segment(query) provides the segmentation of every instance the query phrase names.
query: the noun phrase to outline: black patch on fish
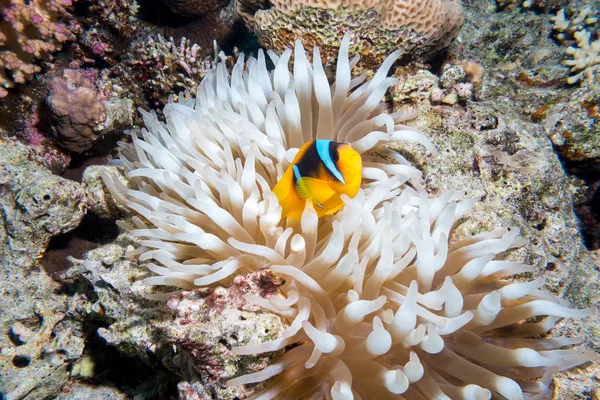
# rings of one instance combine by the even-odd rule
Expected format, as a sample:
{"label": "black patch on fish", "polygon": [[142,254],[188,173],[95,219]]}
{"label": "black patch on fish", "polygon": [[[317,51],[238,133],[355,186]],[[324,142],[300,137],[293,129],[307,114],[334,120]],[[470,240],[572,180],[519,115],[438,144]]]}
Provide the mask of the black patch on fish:
{"label": "black patch on fish", "polygon": [[338,149],[341,145],[342,143],[331,141],[329,145],[329,148],[330,156],[335,165],[339,172],[338,164],[337,163],[339,160],[339,154]]}
{"label": "black patch on fish", "polygon": [[[316,145],[316,141],[313,141],[308,148],[299,161],[295,164],[297,167],[301,177],[309,177],[318,179],[322,179],[321,171],[324,171],[332,179],[337,181],[337,179],[325,165],[318,152]],[[339,158],[339,153],[337,149],[342,145],[342,143],[331,141],[329,147],[330,156],[336,168],[339,172],[338,164]],[[294,183],[297,181],[294,175]]]}

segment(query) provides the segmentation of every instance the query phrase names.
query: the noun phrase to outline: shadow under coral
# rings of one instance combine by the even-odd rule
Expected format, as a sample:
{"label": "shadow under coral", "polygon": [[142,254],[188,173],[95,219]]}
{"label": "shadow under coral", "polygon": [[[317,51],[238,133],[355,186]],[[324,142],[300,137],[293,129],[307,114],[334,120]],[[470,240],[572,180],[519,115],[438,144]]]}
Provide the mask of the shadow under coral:
{"label": "shadow under coral", "polygon": [[72,231],[65,234],[53,237],[44,255],[40,261],[46,272],[54,278],[62,271],[66,270],[72,265],[67,257],[82,258],[85,253],[101,245],[109,242],[115,239],[119,233],[118,228],[114,221],[108,221],[92,214],[87,214],[84,218],[79,227]]}

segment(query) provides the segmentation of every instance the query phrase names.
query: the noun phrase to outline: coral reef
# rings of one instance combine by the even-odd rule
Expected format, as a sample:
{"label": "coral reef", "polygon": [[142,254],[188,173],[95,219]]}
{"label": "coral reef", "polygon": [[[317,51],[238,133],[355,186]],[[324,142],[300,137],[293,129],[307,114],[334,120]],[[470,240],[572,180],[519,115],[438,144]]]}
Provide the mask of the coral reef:
{"label": "coral reef", "polygon": [[498,0],[496,1],[498,9],[502,10],[509,9],[513,9],[520,4],[523,8],[528,9],[532,8],[546,11],[550,10],[554,10],[565,6],[565,4],[569,3],[569,0],[507,0]]}
{"label": "coral reef", "polygon": [[307,45],[318,45],[327,63],[335,59],[338,49],[340,37],[347,31],[352,30],[356,35],[350,50],[361,54],[361,65],[373,69],[382,62],[386,55],[397,49],[401,51],[400,57],[405,61],[412,60],[425,60],[447,48],[457,36],[463,20],[460,2],[453,0],[400,0],[388,2],[336,1],[302,1],[274,0],[267,2],[246,1],[240,0],[238,4],[238,12],[245,20],[249,28],[253,30],[263,47],[281,52],[290,47],[296,38],[301,38]]}
{"label": "coral reef", "polygon": [[[504,114],[505,122],[500,122],[500,126],[508,124],[513,126],[511,135],[521,136],[520,132],[525,128],[537,141],[549,138],[568,171],[578,177],[576,188],[563,185],[563,193],[571,193],[579,189],[581,185],[592,186],[600,179],[597,148],[598,129],[597,125],[598,79],[581,79],[572,87],[568,87],[569,68],[563,64],[565,57],[562,46],[575,43],[573,34],[583,27],[588,30],[594,29],[584,23],[592,15],[584,9],[597,10],[599,3],[594,0],[585,0],[564,10],[568,27],[575,21],[572,29],[563,28],[564,39],[557,38],[555,11],[547,13],[524,12],[517,10],[494,12],[474,4],[466,16],[461,45],[455,48],[455,57],[465,59],[477,59],[486,69],[485,82],[475,95],[483,107],[492,110],[495,104],[505,104],[504,108],[491,113],[498,115]],[[582,216],[582,223],[586,225],[585,232],[597,232],[595,225],[587,226],[593,219]],[[595,243],[597,239],[587,238],[586,243]],[[520,143],[525,143],[530,139],[520,138]],[[482,24],[490,28],[481,30]],[[589,191],[583,188],[584,193]]]}
{"label": "coral reef", "polygon": [[[269,75],[262,52],[257,59],[238,60],[229,77],[222,63],[204,78],[195,100],[168,104],[165,108],[166,123],[161,123],[155,114],[144,114],[147,131],[133,132],[133,144],[121,144],[121,161],[138,190],[131,190],[107,176],[105,180],[114,197],[139,215],[120,225],[141,241],[134,253],[156,276],[143,279],[145,284],[178,286],[184,289],[232,281],[233,275],[266,267],[287,278],[281,296],[245,298],[249,302],[272,311],[290,323],[278,338],[263,343],[247,337],[231,350],[235,355],[248,355],[276,351],[298,343],[270,367],[230,379],[228,387],[259,382],[278,376],[260,395],[265,398],[299,398],[306,395],[346,398],[403,394],[408,398],[447,396],[454,398],[491,397],[492,392],[511,399],[551,392],[549,380],[529,381],[591,360],[594,353],[580,349],[558,349],[583,343],[583,338],[521,340],[551,330],[558,319],[530,320],[536,316],[581,317],[593,315],[593,310],[570,310],[552,294],[538,290],[544,281],[513,281],[507,277],[534,270],[534,266],[494,257],[523,244],[516,229],[485,232],[456,239],[449,235],[455,223],[475,202],[462,200],[459,192],[451,192],[429,199],[418,181],[420,172],[378,143],[406,139],[432,147],[417,130],[399,124],[415,113],[387,113],[377,100],[398,80],[385,78],[398,53],[388,57],[370,82],[351,81],[348,51],[350,40],[347,35],[340,46],[335,83],[329,84],[316,47],[311,67],[300,42],[296,42],[293,75],[289,72],[289,49],[280,57],[270,53],[276,69]],[[365,183],[355,199],[345,199],[346,207],[332,218],[318,218],[309,201],[300,222],[281,221],[281,208],[270,190],[301,144],[318,137],[350,142],[363,157]],[[399,162],[393,165],[366,151],[372,149]],[[444,86],[458,79],[449,71]]]}
{"label": "coral reef", "polygon": [[95,24],[97,30],[99,26],[109,27],[117,32],[124,37],[131,37],[134,32],[139,28],[139,23],[137,16],[139,6],[135,0],[95,0],[90,2],[89,9],[89,14],[93,16],[91,23]]}
{"label": "coral reef", "polygon": [[[439,80],[441,87],[436,87],[432,89],[430,98],[433,103],[443,103],[451,105],[455,104],[459,101],[465,101],[470,100],[473,94],[474,85],[470,82],[467,82],[467,75],[463,67],[458,65],[445,64]],[[476,76],[475,81],[480,78]]]}
{"label": "coral reef", "polygon": [[136,34],[143,32],[143,25],[138,18],[139,5],[135,0],[79,0],[75,17],[77,22],[81,27],[81,31],[76,37],[77,42],[70,46],[71,57],[68,66],[70,68],[80,68],[94,65],[99,61],[115,67],[123,57],[128,57],[132,41],[136,41]]}
{"label": "coral reef", "polygon": [[[139,127],[143,119],[132,111],[136,108],[162,108],[171,96],[180,101],[194,96],[199,82],[214,63],[202,54],[213,51],[211,32],[199,39],[208,43],[192,51],[196,39],[171,41],[156,37],[158,28],[149,23],[145,0],[138,15],[136,1],[115,0],[44,1],[0,0],[0,58],[8,57],[25,77],[27,69],[34,80],[14,90],[12,71],[3,68],[2,100],[0,132],[3,137],[19,135],[27,144],[0,139],[0,252],[4,258],[0,279],[0,331],[0,397],[32,399],[133,398],[170,398],[178,392],[181,399],[242,398],[261,387],[225,386],[226,379],[260,371],[269,361],[278,359],[285,350],[251,357],[234,354],[256,331],[262,340],[274,340],[294,320],[256,306],[260,303],[279,303],[294,279],[281,275],[287,282],[276,292],[267,280],[256,281],[259,272],[237,276],[222,287],[200,288],[177,294],[169,304],[147,301],[146,296],[154,291],[139,280],[156,277],[143,266],[157,261],[132,262],[141,241],[128,235],[104,237],[104,229],[116,230],[111,219],[126,216],[126,208],[114,200],[99,176],[107,173],[131,190],[139,178],[127,179],[111,165],[84,168],[111,148],[119,130]],[[582,229],[589,249],[600,246],[600,173],[598,149],[598,66],[590,66],[591,44],[597,40],[597,0],[559,0],[509,1],[505,8],[494,8],[495,0],[463,2],[466,22],[447,59],[435,58],[431,67],[417,63],[399,69],[391,75],[399,81],[386,99],[391,112],[421,117],[408,123],[425,131],[440,153],[435,158],[417,144],[387,145],[424,172],[420,182],[433,200],[445,192],[467,191],[465,198],[482,198],[453,228],[450,240],[455,243],[481,233],[516,225],[527,243],[500,256],[503,260],[535,266],[534,277],[545,278],[544,289],[580,308],[598,305],[599,252],[587,252],[580,239]],[[71,154],[53,144],[45,118],[48,81],[68,66],[84,74],[108,114],[99,131],[107,137],[82,154]],[[233,1],[213,14],[175,15],[172,32],[188,37],[193,30],[210,27],[202,18],[232,24],[236,2],[248,19],[272,12],[269,0]],[[584,367],[554,375],[555,399],[600,398],[596,385],[600,370],[597,358]],[[61,4],[63,12],[42,14],[75,35],[62,42],[39,34],[28,9]],[[583,336],[595,350],[600,349],[600,326],[596,317],[582,321],[564,320],[557,323],[553,335]],[[368,36],[351,40],[352,49],[363,56],[354,72],[371,75],[389,49],[373,56]],[[18,38],[34,38],[49,44],[49,53],[38,57],[22,51]],[[380,21],[377,9],[351,15],[348,25],[353,31],[362,21]],[[292,24],[340,14],[302,9]],[[15,10],[23,10],[24,31],[16,32],[3,14],[16,15]],[[72,240],[84,231],[106,245],[90,251],[89,243]],[[331,52],[324,47],[325,62],[335,62],[339,37],[331,37]],[[589,32],[589,47],[575,60],[579,40],[586,38],[579,31]],[[274,112],[279,118],[292,106],[283,95]],[[320,44],[321,30],[314,37],[304,33],[305,43]],[[57,178],[72,161],[64,176],[82,180],[82,184]],[[46,203],[43,196],[59,194],[61,201]],[[582,228],[574,217],[572,193]],[[11,58],[9,46],[22,58]],[[569,71],[577,63],[588,68]],[[409,397],[417,382],[402,396]],[[82,204],[89,214],[82,220]],[[235,37],[235,46],[247,37]],[[228,71],[235,61],[227,58]],[[373,32],[382,27],[372,22]],[[530,277],[518,276],[515,283]],[[561,166],[574,176],[566,176]]]}
{"label": "coral reef", "polygon": [[580,31],[573,34],[577,42],[577,47],[569,47],[566,51],[567,54],[571,55],[574,59],[565,61],[565,65],[571,66],[571,72],[575,72],[575,74],[570,76],[567,80],[568,83],[572,84],[580,80],[584,75],[590,80],[594,79],[595,73],[593,67],[600,65],[600,39],[591,41],[591,32],[587,31]]}
{"label": "coral reef", "polygon": [[570,11],[569,16],[567,16],[567,10],[563,7],[557,12],[556,16],[549,18],[553,23],[554,30],[558,32],[557,39],[563,41],[567,39],[573,39],[576,33],[580,31],[584,31],[593,26],[598,20],[593,11],[591,6],[584,6],[578,12],[574,12],[571,8]]}
{"label": "coral reef", "polygon": [[79,31],[77,24],[72,24],[73,17],[71,13],[72,4],[77,0],[2,0],[0,4],[2,19],[0,23],[0,98],[5,97],[8,93],[6,89],[13,87],[17,83],[24,83],[33,78],[34,74],[41,71],[38,60],[52,60],[52,53],[61,49],[63,44],[74,39]]}

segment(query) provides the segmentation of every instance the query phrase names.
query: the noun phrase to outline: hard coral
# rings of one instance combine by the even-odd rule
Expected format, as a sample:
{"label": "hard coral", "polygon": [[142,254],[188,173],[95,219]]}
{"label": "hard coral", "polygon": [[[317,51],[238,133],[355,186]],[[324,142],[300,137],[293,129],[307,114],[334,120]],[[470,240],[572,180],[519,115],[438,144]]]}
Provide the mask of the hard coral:
{"label": "hard coral", "polygon": [[70,7],[78,0],[0,0],[0,7],[2,18],[0,22],[0,98],[5,97],[8,93],[6,89],[14,87],[16,83],[23,83],[33,78],[34,74],[42,70],[36,61],[53,59],[51,54],[61,49],[64,43],[75,39],[76,25],[71,25],[72,17],[70,13]]}
{"label": "hard coral", "polygon": [[384,2],[347,0],[320,1],[316,0],[272,0],[268,2],[258,2],[254,0],[239,0],[238,5],[238,12],[245,20],[250,29],[254,30],[262,46],[281,51],[290,46],[297,37],[303,38],[305,42],[319,46],[327,59],[332,59],[337,53],[339,39],[346,30],[353,30],[358,38],[352,48],[360,52],[367,63],[374,68],[392,51],[399,48],[402,52],[401,57],[406,60],[410,59],[425,60],[448,47],[457,36],[463,21],[462,9],[459,0],[389,0]]}
{"label": "hard coral", "polygon": [[[558,299],[540,289],[544,281],[517,281],[512,276],[532,271],[532,267],[496,257],[521,244],[518,229],[489,232],[459,240],[451,239],[455,223],[474,203],[453,192],[429,199],[419,182],[420,172],[379,142],[414,140],[432,148],[420,132],[400,124],[407,116],[401,113],[387,114],[379,100],[396,79],[386,77],[399,52],[387,58],[371,81],[351,77],[348,56],[350,40],[346,35],[340,46],[335,83],[330,83],[324,71],[318,48],[313,49],[314,66],[310,64],[299,40],[294,50],[293,72],[289,70],[290,49],[279,56],[269,53],[276,68],[269,74],[263,52],[246,62],[240,56],[230,76],[221,63],[203,79],[195,100],[167,104],[164,123],[153,113],[143,113],[148,130],[132,132],[133,144],[122,144],[121,161],[137,190],[132,190],[106,176],[106,184],[119,202],[137,212],[131,223],[121,223],[142,245],[129,255],[138,256],[158,275],[144,280],[149,285],[173,285],[186,289],[215,284],[231,284],[235,275],[267,268],[286,279],[279,296],[246,296],[245,300],[280,315],[290,324],[278,338],[262,343],[245,336],[231,351],[240,356],[289,349],[278,361],[263,370],[232,378],[228,386],[261,382],[278,375],[267,388],[251,398],[272,399],[276,398],[393,399],[486,399],[497,396],[516,400],[550,393],[551,373],[578,365],[593,357],[593,352],[564,348],[582,343],[580,338],[538,338],[553,328],[558,318],[590,316],[591,310],[570,310]],[[300,222],[281,219],[281,208],[271,190],[303,143],[318,138],[349,142],[363,156],[363,187],[338,214],[320,219],[309,201]],[[372,149],[387,157],[374,156]]]}
{"label": "hard coral", "polygon": [[[194,97],[199,82],[213,66],[214,60],[212,56],[205,56],[200,46],[185,38],[181,39],[179,46],[172,37],[168,40],[158,34],[156,38],[149,37],[143,42],[137,45],[134,50],[136,56],[128,63],[133,73],[142,83],[142,88],[148,101],[154,106],[163,106],[172,93],[183,94],[184,98]],[[218,56],[222,59],[227,59],[222,53]]]}
{"label": "hard coral", "polygon": [[55,139],[59,145],[71,151],[79,152],[89,149],[98,137],[101,123],[105,121],[107,113],[104,104],[100,101],[93,85],[87,80],[82,71],[78,70],[65,70],[62,77],[54,77],[49,84],[49,95],[47,99],[53,120],[52,128]]}
{"label": "hard coral", "polygon": [[590,6],[581,8],[577,13],[572,10],[560,9],[556,16],[551,18],[554,23],[554,30],[558,32],[556,36],[559,41],[575,41],[576,46],[571,46],[567,48],[566,53],[572,56],[572,59],[564,61],[564,64],[571,67],[571,72],[576,73],[567,78],[567,83],[572,84],[578,82],[584,75],[591,81],[593,77],[595,69],[594,67],[600,64],[600,39],[598,39],[598,33],[593,31],[593,26],[598,20],[596,13]]}
{"label": "hard coral", "polygon": [[592,68],[600,64],[600,39],[592,41],[591,38],[591,32],[587,31],[579,31],[574,34],[574,38],[577,40],[577,47],[571,46],[565,51],[573,57],[573,58],[564,62],[566,65],[571,67],[571,72],[575,72],[575,74],[568,77],[567,82],[570,84],[577,82],[584,74],[591,80],[593,76]]}

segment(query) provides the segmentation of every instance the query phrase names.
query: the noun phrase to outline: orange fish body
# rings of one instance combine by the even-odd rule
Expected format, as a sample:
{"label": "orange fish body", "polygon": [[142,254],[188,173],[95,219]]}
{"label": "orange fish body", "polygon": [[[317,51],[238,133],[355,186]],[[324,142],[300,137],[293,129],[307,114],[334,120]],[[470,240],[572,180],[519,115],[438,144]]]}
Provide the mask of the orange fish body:
{"label": "orange fish body", "polygon": [[360,188],[362,176],[362,160],[360,156],[349,144],[336,142],[328,140],[316,140],[304,144],[300,149],[292,162],[273,190],[282,208],[282,218],[300,219],[305,207],[306,200],[310,200],[315,205],[315,209],[319,217],[337,212],[344,204],[341,198],[342,193],[353,198]]}

